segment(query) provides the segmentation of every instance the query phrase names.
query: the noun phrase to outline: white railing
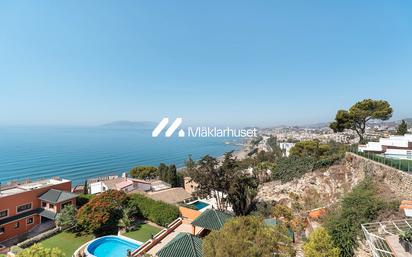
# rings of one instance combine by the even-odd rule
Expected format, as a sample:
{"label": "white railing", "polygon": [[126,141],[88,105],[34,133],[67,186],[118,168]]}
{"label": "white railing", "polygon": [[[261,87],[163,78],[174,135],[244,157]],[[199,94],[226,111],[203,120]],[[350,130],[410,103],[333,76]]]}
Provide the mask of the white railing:
{"label": "white railing", "polygon": [[178,227],[182,224],[182,218],[178,218],[171,223],[165,228],[159,232],[151,239],[144,243],[143,245],[133,252],[132,251],[132,256],[134,257],[138,257],[146,253],[151,249],[159,242],[164,238],[171,233]]}

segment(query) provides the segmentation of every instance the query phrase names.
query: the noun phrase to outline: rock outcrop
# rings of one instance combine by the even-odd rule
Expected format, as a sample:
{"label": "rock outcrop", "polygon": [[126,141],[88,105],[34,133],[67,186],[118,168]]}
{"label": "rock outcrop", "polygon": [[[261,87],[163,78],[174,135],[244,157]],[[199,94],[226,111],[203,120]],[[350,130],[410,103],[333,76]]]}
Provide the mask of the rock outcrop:
{"label": "rock outcrop", "polygon": [[273,201],[292,202],[294,194],[303,197],[308,194],[315,192],[319,194],[321,205],[329,205],[335,202],[345,193],[351,190],[354,185],[355,185],[364,178],[364,173],[357,170],[352,170],[345,159],[340,163],[334,165],[326,169],[321,169],[306,173],[306,174],[302,177],[286,183],[283,183],[279,181],[272,181],[264,184],[259,188],[258,197],[259,200],[268,201]]}

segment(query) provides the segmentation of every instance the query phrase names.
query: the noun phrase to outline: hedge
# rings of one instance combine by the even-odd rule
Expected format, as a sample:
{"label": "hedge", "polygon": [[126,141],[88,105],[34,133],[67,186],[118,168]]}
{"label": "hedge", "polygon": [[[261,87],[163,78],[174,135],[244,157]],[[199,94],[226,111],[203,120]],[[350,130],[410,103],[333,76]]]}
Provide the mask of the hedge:
{"label": "hedge", "polygon": [[161,201],[157,201],[140,194],[132,194],[128,204],[130,208],[137,209],[138,213],[141,218],[146,219],[155,223],[162,226],[166,226],[179,217],[180,213],[178,207]]}
{"label": "hedge", "polygon": [[60,227],[56,227],[52,229],[42,233],[36,236],[30,238],[24,241],[17,244],[18,247],[22,248],[26,248],[31,246],[34,244],[44,240],[57,234],[61,232],[61,228]]}

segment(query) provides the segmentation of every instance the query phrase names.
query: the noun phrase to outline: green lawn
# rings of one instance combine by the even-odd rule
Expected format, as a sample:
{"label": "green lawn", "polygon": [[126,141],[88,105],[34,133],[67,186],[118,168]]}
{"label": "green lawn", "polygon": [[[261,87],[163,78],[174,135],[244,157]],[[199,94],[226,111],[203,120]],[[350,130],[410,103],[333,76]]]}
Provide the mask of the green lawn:
{"label": "green lawn", "polygon": [[69,232],[62,232],[45,240],[41,242],[40,243],[44,246],[49,248],[53,248],[56,247],[63,251],[65,253],[66,257],[71,257],[76,250],[82,245],[88,241],[92,240],[93,236],[92,235],[80,236],[75,236],[77,235]]}
{"label": "green lawn", "polygon": [[139,241],[142,242],[144,242],[152,238],[151,237],[151,236],[157,234],[161,229],[148,224],[142,224],[133,231],[129,231],[123,235]]}

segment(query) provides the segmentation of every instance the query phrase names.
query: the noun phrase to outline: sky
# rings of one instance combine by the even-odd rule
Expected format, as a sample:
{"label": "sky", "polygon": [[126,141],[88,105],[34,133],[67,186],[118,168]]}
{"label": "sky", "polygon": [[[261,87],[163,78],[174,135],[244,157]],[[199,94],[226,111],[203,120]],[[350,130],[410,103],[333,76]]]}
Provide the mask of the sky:
{"label": "sky", "polygon": [[367,98],[388,100],[394,109],[394,119],[412,117],[412,1],[372,0],[320,1],[241,1],[106,1],[102,0],[80,1],[5,1],[0,2],[0,125],[96,125],[118,120],[158,121],[163,117],[182,117],[186,122],[246,126],[298,125],[331,121],[338,109],[348,108],[357,101]]}

